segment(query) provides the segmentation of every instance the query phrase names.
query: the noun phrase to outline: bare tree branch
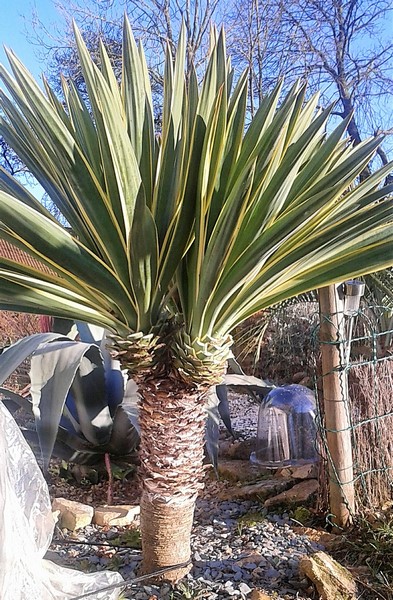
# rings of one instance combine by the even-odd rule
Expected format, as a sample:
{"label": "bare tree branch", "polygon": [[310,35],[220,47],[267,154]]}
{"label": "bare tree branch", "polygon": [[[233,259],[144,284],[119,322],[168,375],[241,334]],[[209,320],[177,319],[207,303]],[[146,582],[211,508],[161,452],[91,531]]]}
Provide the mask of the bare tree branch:
{"label": "bare tree branch", "polygon": [[[392,129],[393,115],[391,103],[391,95],[393,91],[393,60],[392,43],[388,36],[385,20],[393,9],[388,0],[264,0],[235,0],[239,9],[233,13],[237,22],[237,40],[230,48],[237,54],[239,64],[245,64],[251,68],[250,82],[265,85],[283,72],[289,85],[296,79],[304,77],[308,79],[310,92],[321,89],[321,102],[326,105],[333,100],[339,101],[333,116],[345,118],[352,113],[352,119],[348,125],[348,134],[356,144],[364,138],[374,134],[376,122],[382,124],[379,128],[388,132]],[[393,148],[388,139],[383,150],[377,154],[381,160]],[[258,97],[255,90],[250,90],[250,105],[253,109]],[[253,18],[248,21],[241,17],[247,10],[252,11]],[[257,19],[268,23],[268,27],[256,27]],[[367,177],[372,170],[370,165],[361,176]],[[256,7],[264,9],[260,16]]]}

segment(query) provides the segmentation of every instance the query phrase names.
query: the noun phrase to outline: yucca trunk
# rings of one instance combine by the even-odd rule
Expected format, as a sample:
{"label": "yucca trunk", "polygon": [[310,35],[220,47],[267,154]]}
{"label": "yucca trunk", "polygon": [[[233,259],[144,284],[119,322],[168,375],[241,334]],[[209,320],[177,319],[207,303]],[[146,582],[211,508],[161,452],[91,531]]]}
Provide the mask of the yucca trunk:
{"label": "yucca trunk", "polygon": [[[188,562],[191,556],[190,540],[196,497],[203,484],[203,464],[204,438],[206,414],[201,396],[194,390],[170,379],[144,382],[140,389],[143,400],[140,407],[140,419],[141,437],[140,458],[141,462],[140,473],[142,489],[141,508],[141,530],[143,554],[143,572],[150,573],[168,566]],[[175,582],[185,575],[190,570],[189,566],[168,572],[163,578],[168,581]]]}
{"label": "yucca trunk", "polygon": [[[153,334],[132,333],[125,338],[111,335],[112,354],[121,360],[123,367],[136,382],[140,396],[139,409],[140,447],[139,455],[140,461],[139,476],[142,493],[141,500],[141,532],[143,556],[142,571],[146,574],[152,573],[154,579],[176,582],[187,574],[191,567],[191,535],[196,498],[203,485],[205,432],[207,416],[205,396],[209,389],[223,379],[232,340],[230,336],[221,339],[196,340],[193,345],[189,336],[174,318],[162,322]],[[155,572],[170,566],[180,564],[184,566],[172,569],[161,576],[154,576]]]}

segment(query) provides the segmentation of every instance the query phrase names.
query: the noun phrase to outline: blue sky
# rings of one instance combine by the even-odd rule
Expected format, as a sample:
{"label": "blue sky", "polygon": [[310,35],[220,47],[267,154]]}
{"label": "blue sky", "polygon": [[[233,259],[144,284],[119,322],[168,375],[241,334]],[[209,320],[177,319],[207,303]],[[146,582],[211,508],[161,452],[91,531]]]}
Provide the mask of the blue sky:
{"label": "blue sky", "polygon": [[[58,16],[56,10],[51,0],[37,0],[33,2],[30,0],[0,0],[1,11],[0,26],[0,62],[9,68],[8,60],[4,51],[4,46],[11,48],[32,73],[36,79],[40,78],[45,66],[37,58],[38,49],[28,41],[27,31],[31,24],[34,11],[38,14],[41,21],[47,26],[58,21]],[[43,194],[43,190],[40,185],[34,184],[31,179],[26,185],[37,198],[41,198]]]}
{"label": "blue sky", "polygon": [[26,28],[31,27],[32,14],[35,10],[43,22],[48,25],[57,21],[57,15],[56,10],[51,0],[37,0],[33,2],[30,0],[1,0],[0,27],[0,62],[8,67],[8,61],[3,50],[4,46],[10,47],[37,78],[43,70],[36,57],[37,49],[32,44],[28,42],[26,34]]}

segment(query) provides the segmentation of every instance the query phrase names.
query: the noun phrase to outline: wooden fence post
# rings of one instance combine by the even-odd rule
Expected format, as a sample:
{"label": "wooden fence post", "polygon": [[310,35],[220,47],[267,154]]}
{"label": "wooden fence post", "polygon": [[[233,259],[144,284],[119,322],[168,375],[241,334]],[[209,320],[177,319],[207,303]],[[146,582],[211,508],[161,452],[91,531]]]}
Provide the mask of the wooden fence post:
{"label": "wooden fence post", "polygon": [[345,362],[343,301],[338,292],[338,286],[331,285],[324,288],[319,289],[320,325],[320,335],[322,362],[323,401],[325,417],[326,437],[328,452],[329,474],[329,500],[333,523],[339,527],[347,527],[351,522],[351,517],[355,510],[355,501],[353,475],[353,466],[349,408],[347,374],[344,367]]}

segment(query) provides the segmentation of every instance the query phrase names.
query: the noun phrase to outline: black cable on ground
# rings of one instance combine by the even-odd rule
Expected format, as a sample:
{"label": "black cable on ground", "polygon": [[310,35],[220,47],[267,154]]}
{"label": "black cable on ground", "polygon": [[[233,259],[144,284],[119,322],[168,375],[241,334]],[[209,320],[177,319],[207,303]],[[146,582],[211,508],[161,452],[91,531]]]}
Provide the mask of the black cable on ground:
{"label": "black cable on ground", "polygon": [[100,546],[104,546],[113,548],[117,548],[135,550],[139,550],[135,546],[131,546],[118,544],[113,544],[109,542],[91,541],[85,541],[65,539],[59,540],[52,540],[51,546],[56,545],[77,545]]}
{"label": "black cable on ground", "polygon": [[130,581],[125,581],[110,585],[103,588],[98,589],[76,597],[71,598],[70,600],[82,600],[89,597],[101,592],[110,591],[118,588],[122,588],[126,589],[133,586],[135,584],[153,577],[162,575],[168,572],[173,570],[187,567],[191,562],[189,559],[188,561],[166,567],[148,574],[142,575],[135,578]]}

